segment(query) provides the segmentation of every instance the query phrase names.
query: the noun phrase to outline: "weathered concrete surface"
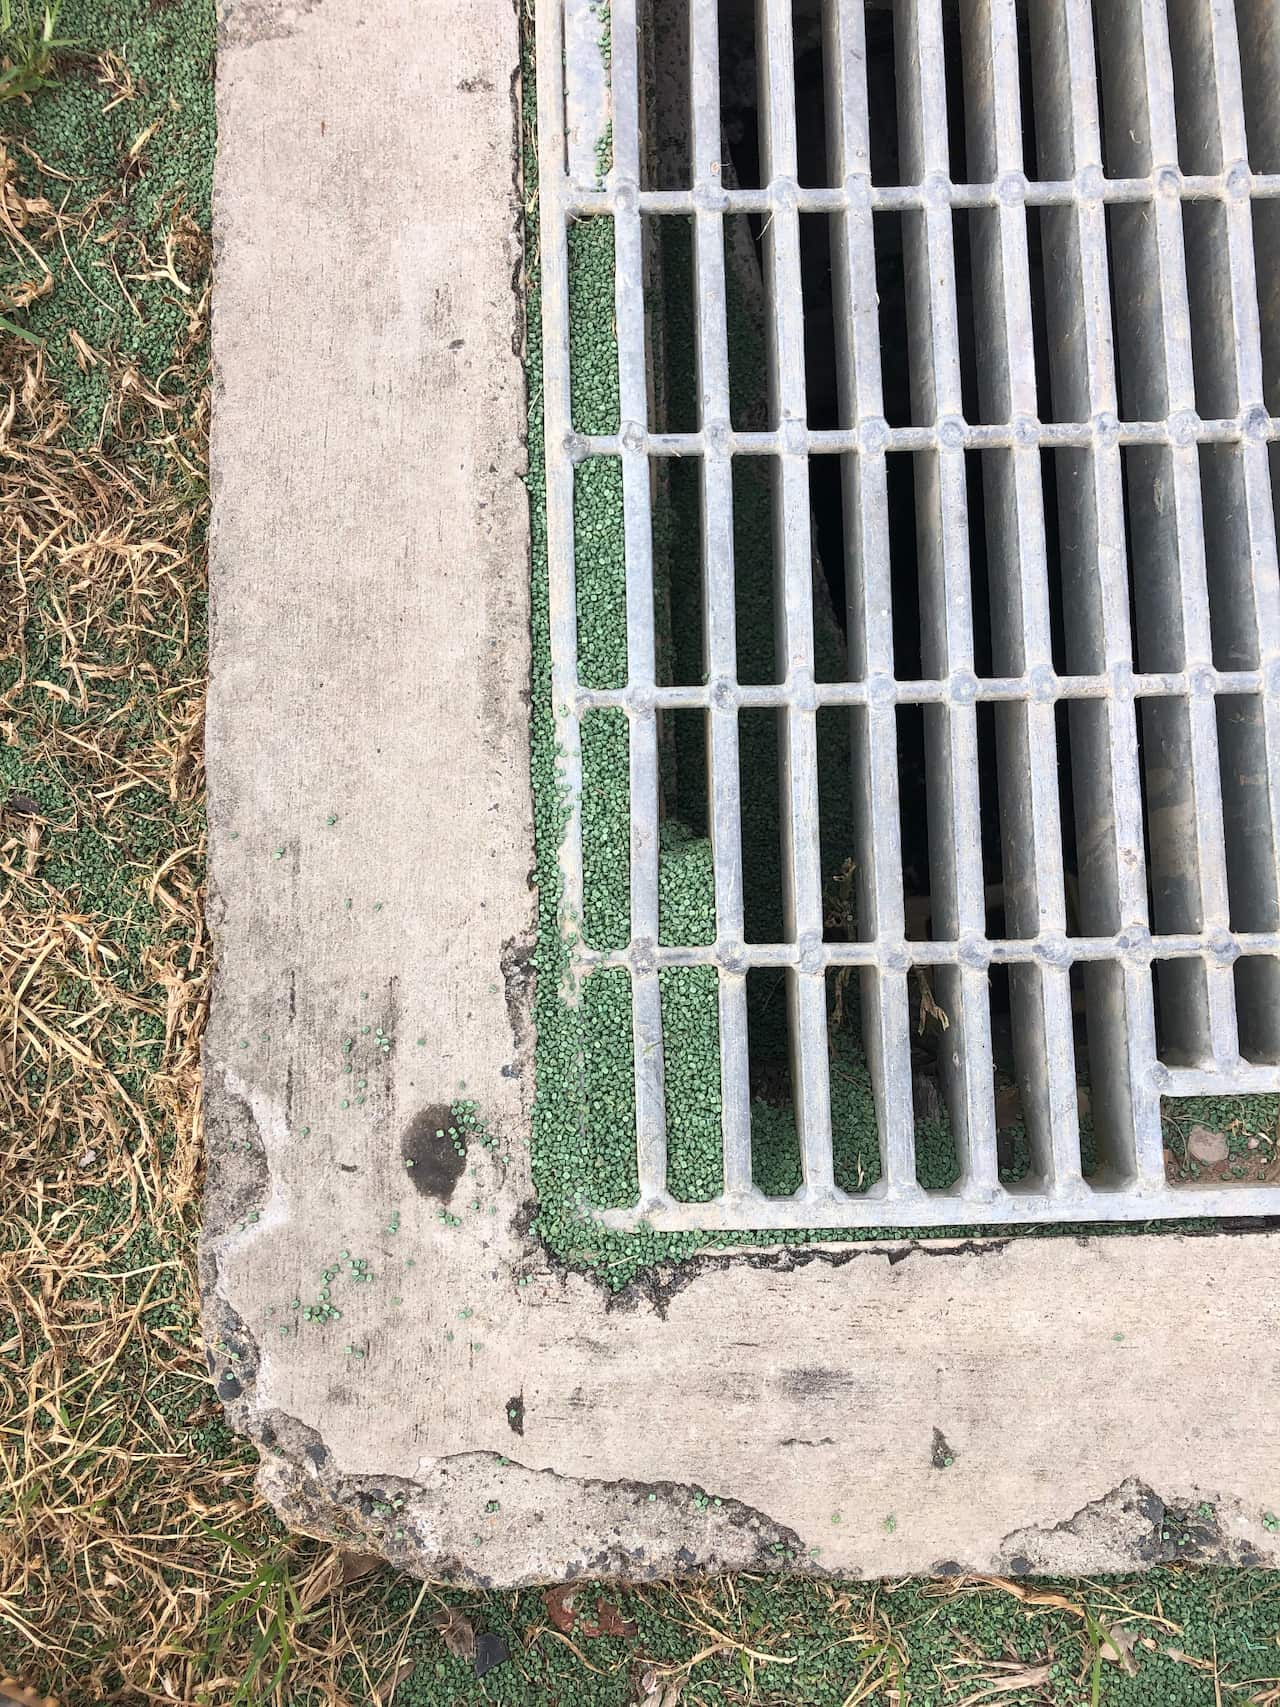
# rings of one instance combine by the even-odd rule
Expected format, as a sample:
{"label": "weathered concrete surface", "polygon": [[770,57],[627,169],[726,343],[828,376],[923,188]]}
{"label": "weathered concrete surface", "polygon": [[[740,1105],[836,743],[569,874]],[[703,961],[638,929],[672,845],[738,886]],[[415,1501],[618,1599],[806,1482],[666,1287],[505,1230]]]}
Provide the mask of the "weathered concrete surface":
{"label": "weathered concrete surface", "polygon": [[[553,1270],[528,1235],[530,839],[526,751],[527,523],[520,479],[523,416],[511,95],[517,25],[502,0],[448,0],[425,22],[413,0],[241,0],[228,11],[220,66],[213,674],[208,731],[217,987],[206,1056],[210,1176],[203,1264],[210,1361],[231,1416],[264,1450],[263,1486],[299,1526],[361,1536],[410,1569],[510,1584],[596,1570],[637,1576],[791,1560],[848,1572],[1107,1570],[1184,1556],[1280,1561],[1263,1516],[1280,1502],[1274,1447],[1280,1307],[1275,1236],[1062,1239],[707,1257],[621,1301]],[[470,1151],[457,1182],[433,1133],[463,1080],[503,1144]],[[297,1324],[343,1250],[369,1262],[370,1283],[339,1274],[328,1289],[340,1321]]]}

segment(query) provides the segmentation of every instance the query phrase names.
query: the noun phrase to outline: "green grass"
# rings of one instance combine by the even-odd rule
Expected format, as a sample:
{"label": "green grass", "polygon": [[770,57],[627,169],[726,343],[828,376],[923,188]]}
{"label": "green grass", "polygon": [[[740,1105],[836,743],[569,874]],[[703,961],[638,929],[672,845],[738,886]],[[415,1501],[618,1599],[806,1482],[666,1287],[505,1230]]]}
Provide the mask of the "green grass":
{"label": "green grass", "polygon": [[[570,1702],[586,1707],[628,1707],[645,1700],[639,1685],[645,1671],[682,1681],[681,1707],[839,1707],[863,1699],[889,1706],[897,1689],[899,1707],[953,1707],[965,1700],[1025,1707],[1211,1707],[1222,1702],[1265,1702],[1280,1663],[1276,1640],[1280,1592],[1275,1576],[1208,1570],[1197,1573],[1155,1572],[1140,1582],[1024,1588],[1048,1604],[1026,1604],[1005,1589],[973,1584],[957,1589],[911,1582],[878,1586],[740,1577],[703,1595],[658,1589],[606,1594],[622,1616],[637,1623],[634,1638],[577,1640],[584,1662],[551,1632],[537,1592],[486,1598],[444,1595],[477,1628],[500,1634],[518,1659],[477,1683],[465,1664],[443,1652],[437,1637],[416,1631],[405,1651],[423,1658],[396,1696],[397,1707],[443,1707],[447,1703],[487,1701],[507,1707]],[[1131,1672],[1117,1657],[1132,1644]],[[407,1606],[412,1591],[397,1591]]]}
{"label": "green grass", "polygon": [[[57,33],[62,0],[53,0],[37,8],[27,0],[0,0],[0,103],[17,100],[48,86],[56,52],[73,45],[69,39]],[[25,335],[11,321],[0,322],[0,330],[21,336]]]}

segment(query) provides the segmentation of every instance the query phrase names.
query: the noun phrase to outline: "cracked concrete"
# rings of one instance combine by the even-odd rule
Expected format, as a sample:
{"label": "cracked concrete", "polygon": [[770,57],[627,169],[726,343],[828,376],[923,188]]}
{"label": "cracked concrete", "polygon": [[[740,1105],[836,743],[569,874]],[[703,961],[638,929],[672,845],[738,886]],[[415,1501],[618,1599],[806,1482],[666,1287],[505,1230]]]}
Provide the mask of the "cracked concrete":
{"label": "cracked concrete", "polygon": [[[528,1232],[533,908],[527,754],[528,520],[521,481],[524,407],[512,94],[519,47],[506,0],[451,0],[427,42],[410,0],[226,4],[219,77],[212,672],[208,727],[213,935],[219,966],[205,1059],[210,1172],[202,1266],[210,1371],[234,1424],[260,1447],[263,1489],[292,1524],[375,1547],[410,1571],[502,1585],[604,1573],[636,1578],[773,1564],[858,1573],[1108,1571],[1186,1557],[1280,1564],[1274,1446],[1280,1265],[1275,1234],[979,1241],[718,1254],[662,1270],[620,1298],[552,1265]],[[458,1156],[443,1110],[473,1097],[497,1142],[469,1133]]]}

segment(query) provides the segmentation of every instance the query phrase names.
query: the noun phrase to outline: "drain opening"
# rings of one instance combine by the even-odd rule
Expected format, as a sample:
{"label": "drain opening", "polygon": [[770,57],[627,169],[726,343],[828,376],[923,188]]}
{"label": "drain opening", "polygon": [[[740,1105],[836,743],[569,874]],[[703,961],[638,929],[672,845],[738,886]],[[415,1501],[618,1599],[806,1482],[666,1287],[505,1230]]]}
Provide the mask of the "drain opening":
{"label": "drain opening", "polygon": [[[1280,112],[1256,65],[1279,62],[1274,12],[1255,1],[1159,5],[1062,0],[764,2],[762,30],[739,8],[654,0],[630,64],[631,9],[614,7],[612,175],[557,180],[569,290],[591,289],[604,241],[574,260],[574,236],[606,219],[616,230],[617,409],[606,376],[572,416],[573,539],[595,608],[577,607],[577,657],[562,660],[583,749],[580,820],[568,837],[567,912],[581,895],[588,949],[632,979],[639,1209],[659,1228],[1130,1218],[1221,1210],[1214,1193],[1247,1175],[1180,1171],[1173,1103],[1275,1094],[1277,705],[1264,665],[1280,643],[1273,506],[1277,332],[1273,253],[1280,184],[1267,178]],[[629,733],[629,914],[624,942],[590,925],[605,905],[591,894],[605,862],[591,811],[601,743],[588,721],[615,712]],[[671,862],[697,861],[709,913],[694,935],[670,928],[661,903]],[[597,465],[621,521],[611,541],[587,536],[577,491]],[[680,1049],[686,1035],[720,1079],[701,1103]],[[633,630],[638,608],[652,612],[652,658]],[[683,1132],[693,1105],[702,1121],[685,1166]]]}

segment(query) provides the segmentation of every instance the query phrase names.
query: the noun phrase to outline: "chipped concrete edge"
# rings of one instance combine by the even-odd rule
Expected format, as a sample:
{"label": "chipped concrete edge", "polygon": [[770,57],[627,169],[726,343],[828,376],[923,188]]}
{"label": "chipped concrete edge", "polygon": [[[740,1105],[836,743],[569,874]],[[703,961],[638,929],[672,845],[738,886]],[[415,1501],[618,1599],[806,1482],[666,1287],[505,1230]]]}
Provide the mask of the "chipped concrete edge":
{"label": "chipped concrete edge", "polygon": [[[254,1443],[260,1452],[259,1489],[288,1527],[341,1546],[372,1551],[411,1574],[480,1587],[521,1587],[549,1580],[606,1577],[632,1581],[745,1569],[794,1569],[804,1561],[802,1542],[796,1532],[745,1503],[689,1484],[565,1476],[552,1467],[521,1464],[516,1448],[510,1453],[462,1449],[435,1459],[422,1477],[343,1474],[319,1431],[286,1413],[258,1405],[258,1345],[219,1288],[217,1255],[208,1240],[201,1256],[207,1362],[230,1426]],[[545,1557],[530,1549],[528,1566],[491,1572],[473,1557],[484,1517],[501,1508],[529,1528],[543,1524],[552,1507],[561,1511],[563,1531],[578,1540],[549,1572]]]}

